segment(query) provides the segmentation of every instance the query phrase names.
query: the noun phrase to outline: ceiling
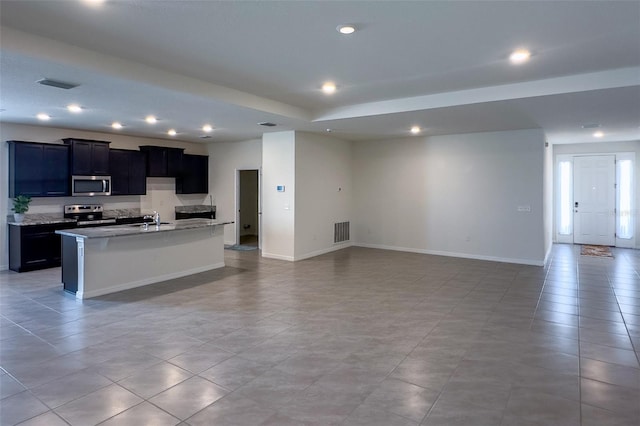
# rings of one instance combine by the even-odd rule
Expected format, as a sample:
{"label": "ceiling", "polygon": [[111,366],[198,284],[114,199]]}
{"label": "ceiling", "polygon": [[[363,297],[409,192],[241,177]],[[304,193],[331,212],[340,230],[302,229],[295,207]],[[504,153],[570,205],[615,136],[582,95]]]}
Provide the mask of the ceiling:
{"label": "ceiling", "polygon": [[[95,6],[84,0],[0,1],[0,121],[199,142],[236,141],[258,138],[266,131],[297,130],[331,134],[350,141],[408,137],[410,126],[419,125],[427,135],[542,128],[551,143],[594,142],[592,123],[605,135],[596,141],[640,140],[640,1],[592,1],[556,2],[524,1],[212,1],[107,0]],[[513,66],[507,58],[516,47],[532,51],[530,62]],[[34,83],[44,77],[79,84],[75,89],[63,90]],[[335,27],[346,23],[355,24],[357,32],[342,36]],[[335,81],[337,92],[326,96],[320,89],[324,81]],[[84,111],[74,114],[65,109],[68,103],[80,103]],[[143,118],[151,113],[160,119],[154,126],[146,123]],[[201,127],[207,123],[215,127],[206,140]],[[52,117],[44,124],[34,117],[41,111]],[[109,127],[116,120],[125,126],[117,131]],[[170,127],[179,132],[174,138],[165,134]],[[257,123],[268,121],[278,126],[266,128]]]}

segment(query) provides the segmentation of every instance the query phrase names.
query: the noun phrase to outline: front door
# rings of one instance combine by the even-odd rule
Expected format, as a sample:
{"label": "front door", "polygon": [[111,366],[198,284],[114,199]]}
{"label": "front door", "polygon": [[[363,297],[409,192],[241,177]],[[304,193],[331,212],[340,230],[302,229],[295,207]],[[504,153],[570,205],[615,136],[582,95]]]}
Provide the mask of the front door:
{"label": "front door", "polygon": [[615,246],[615,155],[597,155],[595,156],[579,156],[574,158],[574,243]]}

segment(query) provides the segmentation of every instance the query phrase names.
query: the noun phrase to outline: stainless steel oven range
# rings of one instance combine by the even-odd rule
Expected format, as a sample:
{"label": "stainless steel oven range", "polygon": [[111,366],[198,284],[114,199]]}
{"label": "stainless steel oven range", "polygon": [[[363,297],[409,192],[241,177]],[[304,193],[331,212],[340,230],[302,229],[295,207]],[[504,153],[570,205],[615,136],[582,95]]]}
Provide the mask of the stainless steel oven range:
{"label": "stainless steel oven range", "polygon": [[103,206],[98,204],[76,204],[74,205],[64,205],[64,217],[78,220],[77,221],[77,226],[80,227],[103,226],[116,224],[116,217],[110,217],[108,218],[103,216]]}

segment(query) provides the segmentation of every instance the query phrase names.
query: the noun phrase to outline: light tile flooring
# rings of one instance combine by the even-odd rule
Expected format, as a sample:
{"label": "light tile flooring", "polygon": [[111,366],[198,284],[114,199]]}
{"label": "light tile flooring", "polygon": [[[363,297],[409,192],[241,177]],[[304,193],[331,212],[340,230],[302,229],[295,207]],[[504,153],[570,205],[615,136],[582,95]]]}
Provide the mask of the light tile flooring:
{"label": "light tile flooring", "polygon": [[615,249],[615,259],[580,257],[577,246],[557,245],[548,268],[525,266],[358,248],[352,248],[295,263],[261,259],[258,252],[225,251],[227,268],[157,285],[81,302],[61,292],[60,269],[24,273],[0,272],[1,343],[1,425],[48,425],[321,425],[518,425],[607,426],[640,424],[640,275],[640,251]]}

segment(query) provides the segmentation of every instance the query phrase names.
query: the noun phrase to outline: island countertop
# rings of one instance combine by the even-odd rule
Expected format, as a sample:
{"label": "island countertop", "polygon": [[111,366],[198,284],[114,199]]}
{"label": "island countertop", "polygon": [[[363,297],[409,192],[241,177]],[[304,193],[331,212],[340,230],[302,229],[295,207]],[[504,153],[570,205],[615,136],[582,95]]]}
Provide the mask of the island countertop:
{"label": "island countertop", "polygon": [[77,228],[65,230],[59,230],[55,233],[65,236],[87,239],[115,237],[157,233],[209,227],[234,223],[233,221],[229,221],[205,219],[185,219],[176,221],[164,222],[159,226],[151,223],[147,228],[140,224],[107,226],[91,228]]}

